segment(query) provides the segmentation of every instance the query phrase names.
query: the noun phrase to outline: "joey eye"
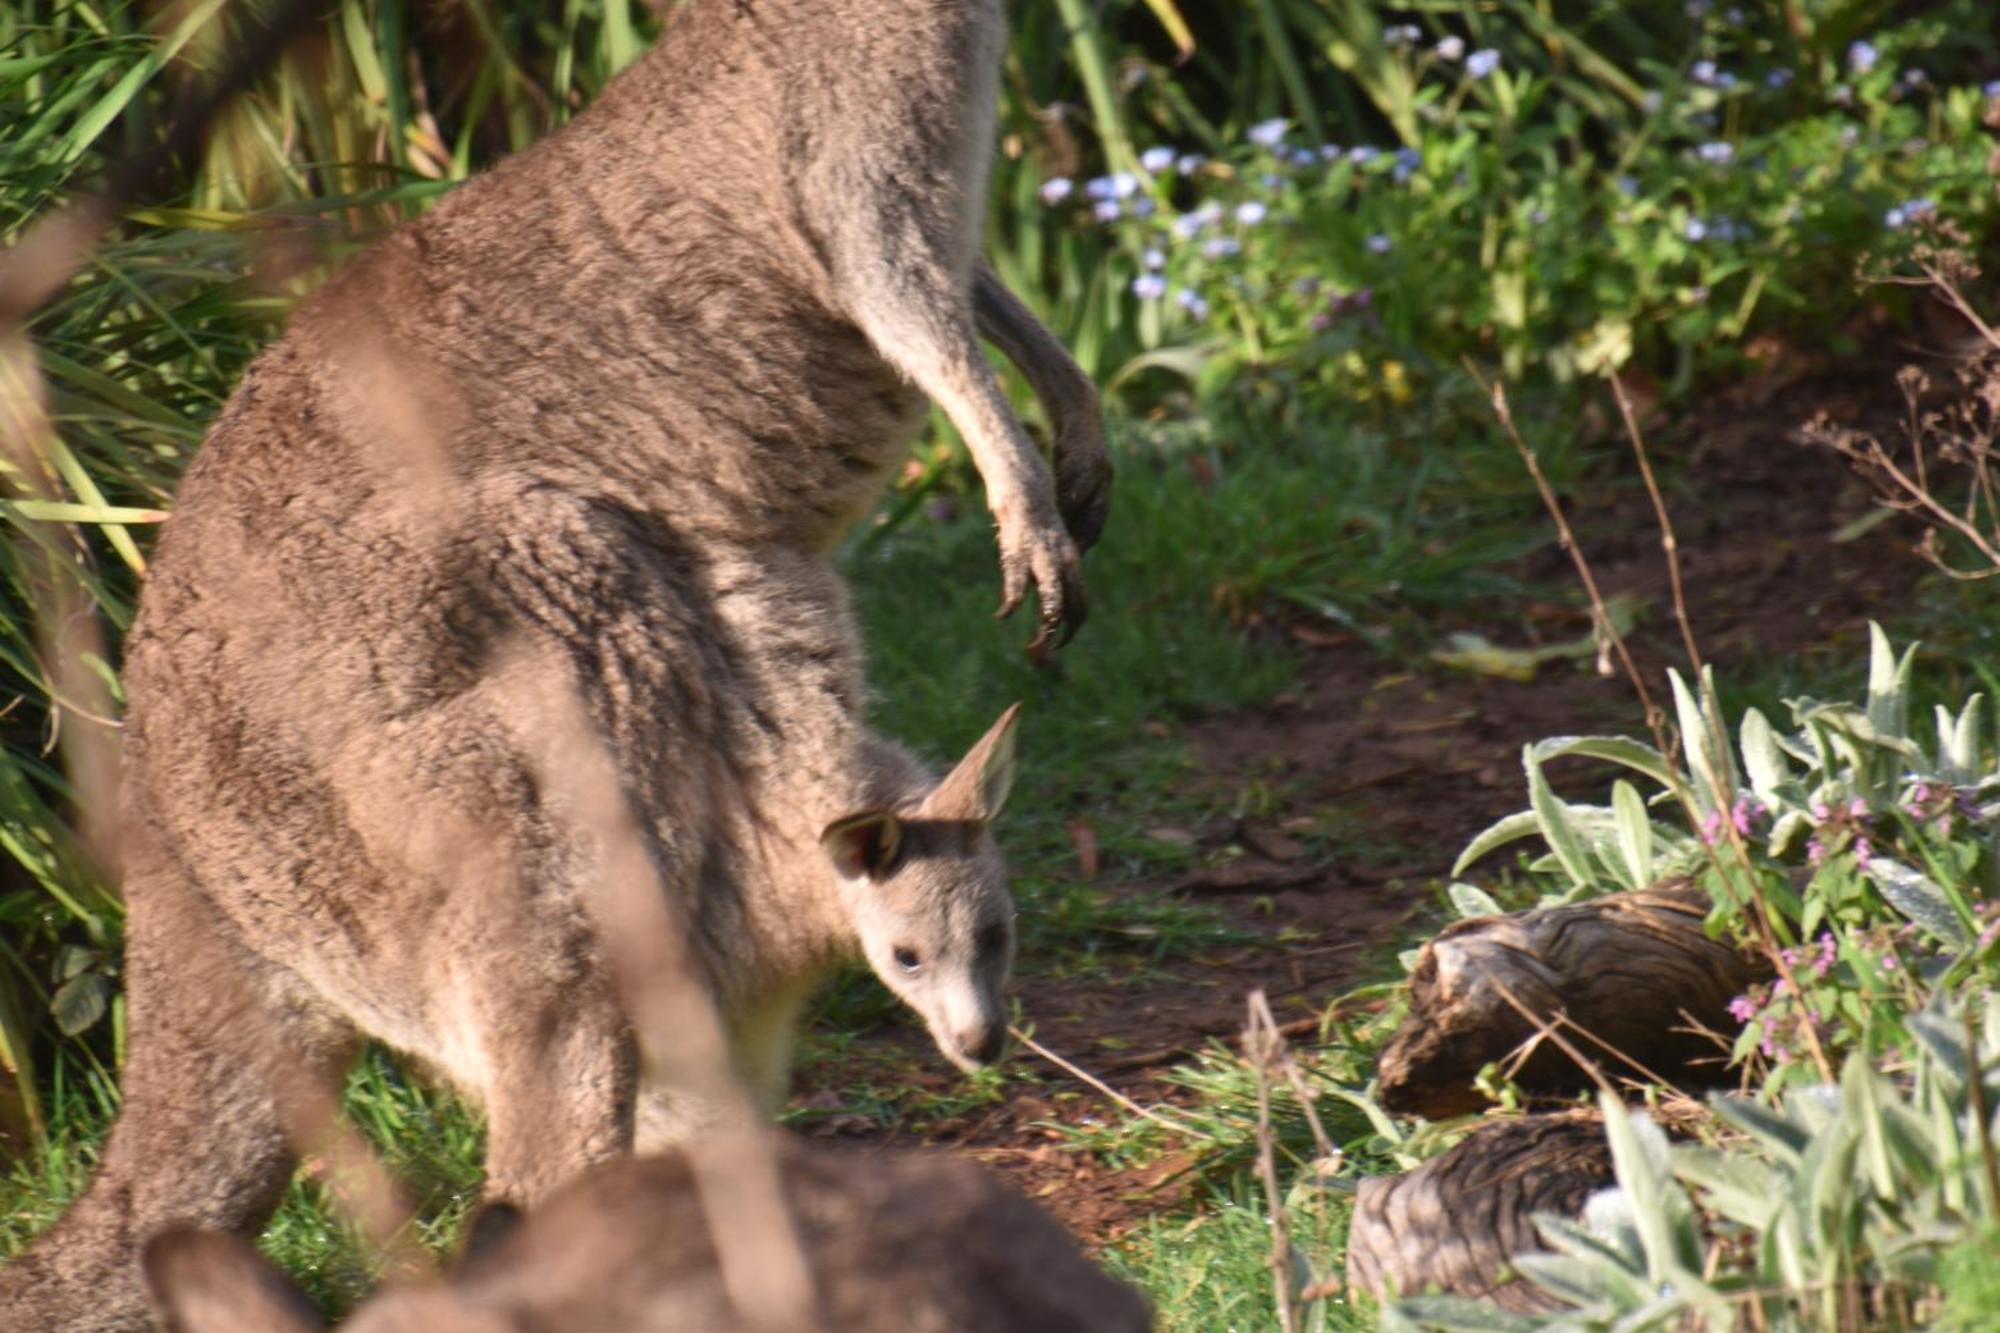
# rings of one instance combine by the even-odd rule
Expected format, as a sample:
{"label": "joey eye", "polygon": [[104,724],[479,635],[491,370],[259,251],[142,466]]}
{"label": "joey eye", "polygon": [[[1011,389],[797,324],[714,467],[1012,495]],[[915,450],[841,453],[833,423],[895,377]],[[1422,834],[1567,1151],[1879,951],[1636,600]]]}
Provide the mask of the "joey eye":
{"label": "joey eye", "polygon": [[918,971],[921,965],[921,959],[915,950],[907,947],[899,946],[893,950],[893,957],[898,966],[905,972],[912,973]]}

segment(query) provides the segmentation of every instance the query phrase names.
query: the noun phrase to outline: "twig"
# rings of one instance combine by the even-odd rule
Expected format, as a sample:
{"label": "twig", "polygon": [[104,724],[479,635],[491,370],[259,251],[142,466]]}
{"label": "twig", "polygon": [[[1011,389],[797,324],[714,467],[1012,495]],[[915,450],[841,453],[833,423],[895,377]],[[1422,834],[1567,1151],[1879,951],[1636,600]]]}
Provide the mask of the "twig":
{"label": "twig", "polygon": [[1525,441],[1514,422],[1504,386],[1497,380],[1488,383],[1468,356],[1461,359],[1470,376],[1488,393],[1492,409],[1523,461],[1558,531],[1560,544],[1569,555],[1590,602],[1596,624],[1612,644],[1627,677],[1639,697],[1651,727],[1658,735],[1663,717],[1634,662],[1623,636],[1617,631],[1588,562],[1584,556],[1559,501],[1541,469],[1537,455]]}
{"label": "twig", "polygon": [[1281,1333],[1299,1333],[1299,1313],[1293,1302],[1294,1277],[1287,1211],[1276,1173],[1275,1135],[1271,1123],[1271,1073],[1280,1061],[1283,1044],[1263,991],[1255,990],[1249,995],[1243,1041],[1244,1052],[1257,1078],[1257,1172],[1265,1191],[1270,1218],[1271,1252],[1268,1262],[1272,1271],[1276,1309]]}
{"label": "twig", "polygon": [[1656,516],[1669,577],[1671,595],[1677,621],[1691,666],[1699,674],[1703,665],[1686,604],[1676,534],[1656,480],[1630,398],[1617,372],[1613,369],[1608,377]]}
{"label": "twig", "polygon": [[1208,1142],[1214,1142],[1212,1135],[1147,1108],[1119,1092],[1097,1077],[1039,1043],[1030,1035],[1017,1026],[1010,1025],[1009,1030],[1014,1039],[1043,1059],[1088,1085],[1138,1116],[1184,1136]]}

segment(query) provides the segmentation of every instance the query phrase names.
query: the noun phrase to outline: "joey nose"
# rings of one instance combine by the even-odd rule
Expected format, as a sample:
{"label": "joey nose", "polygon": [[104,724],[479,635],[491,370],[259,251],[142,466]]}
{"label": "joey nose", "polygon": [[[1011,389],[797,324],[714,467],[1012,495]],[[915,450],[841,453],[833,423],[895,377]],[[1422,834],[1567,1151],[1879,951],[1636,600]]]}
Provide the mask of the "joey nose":
{"label": "joey nose", "polygon": [[1006,1044],[1006,1032],[1004,1026],[996,1024],[982,1028],[977,1028],[961,1034],[959,1045],[962,1053],[967,1060],[979,1066],[990,1064],[999,1058]]}

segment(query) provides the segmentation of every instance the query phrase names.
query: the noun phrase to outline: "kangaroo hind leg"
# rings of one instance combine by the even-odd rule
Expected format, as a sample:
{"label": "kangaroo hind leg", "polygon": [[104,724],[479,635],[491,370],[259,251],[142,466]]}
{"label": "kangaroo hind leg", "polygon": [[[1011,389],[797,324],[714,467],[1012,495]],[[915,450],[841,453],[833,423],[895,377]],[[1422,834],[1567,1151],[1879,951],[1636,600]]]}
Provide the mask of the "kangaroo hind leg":
{"label": "kangaroo hind leg", "polygon": [[255,1233],[278,1203],[296,1161],[286,1122],[301,1090],[331,1089],[352,1048],[342,1026],[286,996],[287,986],[228,939],[212,911],[175,876],[139,871],[126,877],[130,916],[126,962],[130,1056],[122,1075],[122,1108],[91,1184],[52,1229],[0,1274],[0,1329],[106,1332],[151,1328],[140,1261],[144,1242],[171,1226]]}

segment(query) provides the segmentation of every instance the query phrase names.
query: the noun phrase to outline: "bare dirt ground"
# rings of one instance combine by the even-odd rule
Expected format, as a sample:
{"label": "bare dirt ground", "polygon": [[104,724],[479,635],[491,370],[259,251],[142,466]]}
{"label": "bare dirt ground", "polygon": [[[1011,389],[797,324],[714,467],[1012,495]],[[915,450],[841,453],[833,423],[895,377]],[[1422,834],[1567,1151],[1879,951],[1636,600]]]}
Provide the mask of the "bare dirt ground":
{"label": "bare dirt ground", "polygon": [[[1190,729],[1203,783],[1228,792],[1259,782],[1282,798],[1260,817],[1185,833],[1215,853],[1216,868],[1113,889],[1118,895],[1188,894],[1214,906],[1253,941],[1100,981],[1026,977],[1018,984],[1023,1008],[1044,1043],[1140,1104],[1181,1096],[1162,1076],[1213,1037],[1234,1039],[1249,989],[1265,987],[1280,1021],[1308,1034],[1327,1001],[1359,981],[1391,974],[1390,946],[1409,935],[1459,849],[1476,830],[1525,803],[1520,746],[1543,736],[1604,730],[1641,733],[1643,718],[1625,679],[1599,677],[1590,661],[1548,664],[1527,682],[1387,659],[1331,626],[1303,622],[1284,629],[1305,654],[1295,685],[1258,712],[1198,720]],[[1690,460],[1668,501],[1680,542],[1690,612],[1708,658],[1733,664],[1818,652],[1857,662],[1868,619],[1894,612],[1924,573],[1909,525],[1892,521],[1847,541],[1835,535],[1871,509],[1866,489],[1831,456],[1800,444],[1794,432],[1814,411],[1893,430],[1895,352],[1867,367],[1780,384],[1751,382],[1688,419],[1651,426],[1655,456]],[[886,1128],[858,1115],[809,1121],[806,1132],[855,1143],[926,1142],[972,1153],[1039,1199],[1095,1246],[1181,1199],[1180,1157],[1121,1173],[1067,1147],[1051,1124],[1120,1115],[1105,1096],[1032,1056],[1044,1080],[971,1112]],[[1648,682],[1664,690],[1663,668],[1684,663],[1656,526],[1633,467],[1563,499],[1605,595],[1633,594],[1645,608],[1631,645]],[[1551,544],[1514,571],[1554,591],[1546,601],[1496,608],[1475,629],[1508,648],[1575,640],[1590,630],[1565,554]],[[898,1029],[870,1037],[840,1061],[840,1078],[862,1078],[877,1059],[885,1077],[946,1092],[957,1077],[924,1054],[921,1034]],[[1324,820],[1348,834],[1315,851],[1293,833]],[[795,1105],[838,1106],[840,1091],[807,1079]]]}

